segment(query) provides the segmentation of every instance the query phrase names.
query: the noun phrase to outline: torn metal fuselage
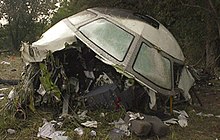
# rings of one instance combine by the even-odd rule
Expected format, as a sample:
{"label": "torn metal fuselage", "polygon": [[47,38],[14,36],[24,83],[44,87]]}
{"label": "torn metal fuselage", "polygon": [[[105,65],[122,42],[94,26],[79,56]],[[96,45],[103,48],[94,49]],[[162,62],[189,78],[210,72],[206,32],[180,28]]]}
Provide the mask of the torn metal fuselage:
{"label": "torn metal fuselage", "polygon": [[[59,58],[59,65],[61,64],[68,79],[74,78],[78,79],[79,89],[77,92],[88,93],[94,85],[98,86],[98,84],[110,84],[114,83],[119,86],[121,91],[125,90],[127,85],[129,87],[134,86],[128,82],[125,84],[128,79],[132,79],[145,88],[152,91],[148,93],[160,93],[167,96],[171,96],[176,94],[175,88],[179,88],[184,92],[182,93],[186,100],[190,99],[189,89],[193,85],[194,80],[190,73],[187,69],[184,64],[185,59],[181,49],[177,42],[170,32],[161,24],[153,18],[124,10],[99,8],[91,8],[70,17],[62,20],[55,25],[43,34],[42,37],[31,45],[23,44],[21,51],[24,61],[28,64],[42,62],[47,58],[48,52],[52,52],[55,58]],[[127,78],[122,79],[121,75]]]}

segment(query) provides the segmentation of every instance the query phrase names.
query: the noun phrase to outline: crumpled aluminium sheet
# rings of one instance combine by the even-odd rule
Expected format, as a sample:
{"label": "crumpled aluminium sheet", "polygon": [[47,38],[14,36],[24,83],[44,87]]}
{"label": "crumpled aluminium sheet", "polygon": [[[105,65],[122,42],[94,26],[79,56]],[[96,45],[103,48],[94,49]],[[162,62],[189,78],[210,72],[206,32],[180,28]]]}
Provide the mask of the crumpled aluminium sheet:
{"label": "crumpled aluminium sheet", "polygon": [[96,121],[87,121],[83,123],[80,124],[86,127],[95,128],[97,128],[98,122]]}
{"label": "crumpled aluminium sheet", "polygon": [[42,127],[39,127],[39,131],[38,132],[37,137],[41,137],[46,139],[47,138],[53,139],[52,138],[57,136],[61,136],[66,132],[64,131],[56,131],[54,127],[54,123],[53,125],[52,122],[49,122],[45,121]]}
{"label": "crumpled aluminium sheet", "polygon": [[33,62],[40,62],[44,59],[45,59],[48,52],[49,51],[53,52],[61,50],[65,48],[65,44],[70,44],[76,41],[76,37],[74,32],[66,25],[65,20],[62,20],[56,24],[43,34],[41,38],[37,41],[32,44],[31,46],[24,42],[20,50],[21,51],[21,55],[25,63]]}
{"label": "crumpled aluminium sheet", "polygon": [[178,124],[182,127],[187,127],[188,125],[188,121],[189,115],[185,112],[187,111],[182,110],[182,111],[173,110],[173,112],[178,114],[178,119],[176,118],[172,118],[168,120],[164,121],[164,125],[165,123],[168,127],[169,126],[173,124]]}

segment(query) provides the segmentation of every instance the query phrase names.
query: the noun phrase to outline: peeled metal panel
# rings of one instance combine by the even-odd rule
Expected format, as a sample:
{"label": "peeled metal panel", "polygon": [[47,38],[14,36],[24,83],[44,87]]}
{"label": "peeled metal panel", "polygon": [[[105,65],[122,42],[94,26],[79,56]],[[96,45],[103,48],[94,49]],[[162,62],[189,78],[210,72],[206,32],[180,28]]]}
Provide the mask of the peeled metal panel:
{"label": "peeled metal panel", "polygon": [[[30,46],[26,44],[23,45],[21,49],[22,56],[25,60],[27,62],[39,62],[46,58],[46,56],[48,52],[49,51],[53,52],[61,50],[65,48],[65,44],[67,43],[70,44],[76,41],[76,37],[74,32],[66,25],[65,20],[62,20],[56,24],[44,33],[41,38]],[[30,52],[34,53],[31,56]]]}
{"label": "peeled metal panel", "polygon": [[41,38],[37,41],[32,44],[32,47],[36,47],[40,50],[49,50],[53,52],[58,50],[62,50],[65,46],[65,43],[71,43],[75,41],[75,33],[65,24],[64,19],[56,24],[43,34]]}
{"label": "peeled metal panel", "polygon": [[184,91],[183,95],[187,101],[188,100],[192,98],[191,97],[189,93],[190,88],[192,87],[195,81],[195,80],[191,74],[186,67],[184,67],[181,74],[179,83],[178,88],[182,89]]}

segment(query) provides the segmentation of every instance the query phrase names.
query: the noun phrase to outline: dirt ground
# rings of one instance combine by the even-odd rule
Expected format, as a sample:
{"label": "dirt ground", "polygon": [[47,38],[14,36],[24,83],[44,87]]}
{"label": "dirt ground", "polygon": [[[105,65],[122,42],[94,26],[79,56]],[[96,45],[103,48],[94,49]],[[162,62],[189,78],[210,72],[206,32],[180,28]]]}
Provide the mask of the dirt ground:
{"label": "dirt ground", "polygon": [[[170,131],[169,135],[164,138],[157,138],[155,139],[178,140],[220,140],[220,80],[215,80],[207,83],[197,89],[197,93],[201,101],[203,106],[199,106],[197,101],[195,100],[196,104],[189,106],[184,105],[186,111],[189,115],[188,122],[188,127],[182,128],[177,125],[170,126]],[[18,140],[29,139],[40,139],[36,137],[38,131],[38,127],[43,125],[42,118],[52,119],[53,114],[47,111],[38,111],[34,115],[32,112],[26,120],[17,120],[8,116],[1,110],[0,115],[0,139],[7,139],[5,140],[14,139]],[[22,71],[24,65],[21,59],[18,54],[0,54],[0,78],[9,80],[10,79],[20,79]],[[102,125],[101,128],[96,129],[97,133],[97,137],[92,139],[108,139],[107,135],[110,129],[110,128]],[[72,122],[67,122],[65,129],[67,132],[66,134],[69,136],[73,135],[73,129]],[[11,86],[7,85],[0,84],[0,89],[6,87],[10,89],[4,91],[0,91],[0,92],[7,95],[12,88]],[[11,135],[7,133],[7,128],[12,128],[16,130],[16,134]],[[109,119],[111,121],[115,119],[110,111],[109,118],[104,120],[106,121]],[[201,112],[207,114],[212,114],[214,115],[202,116],[196,114]],[[0,100],[0,105],[3,107],[6,101]],[[134,137],[124,138],[127,139],[138,139],[140,138]],[[91,139],[87,137],[86,137],[76,138],[79,139]],[[9,62],[11,64],[2,64],[3,61]]]}
{"label": "dirt ground", "polygon": [[[4,53],[0,54],[0,79],[9,80],[16,80],[20,79],[24,64],[19,56],[19,54],[9,53]],[[0,88],[3,87],[5,86],[0,84]],[[7,62],[11,64],[6,64],[4,63],[8,63]]]}

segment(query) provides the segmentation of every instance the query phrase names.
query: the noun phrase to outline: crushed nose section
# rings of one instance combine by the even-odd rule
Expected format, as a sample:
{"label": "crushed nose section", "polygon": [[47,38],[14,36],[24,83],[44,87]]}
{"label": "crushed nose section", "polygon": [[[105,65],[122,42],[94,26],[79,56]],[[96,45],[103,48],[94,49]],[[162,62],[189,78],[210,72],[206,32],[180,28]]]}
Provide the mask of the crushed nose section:
{"label": "crushed nose section", "polygon": [[[168,99],[174,99],[169,97],[179,95],[175,90],[183,91],[181,95],[187,100],[190,100],[189,90],[193,84],[194,80],[189,71],[185,68],[184,63],[185,58],[176,40],[168,30],[158,22],[159,26],[155,28],[134,15],[123,15],[127,12],[120,13],[120,11],[115,12],[110,10],[108,14],[101,10],[91,9],[76,15],[74,15],[61,21],[44,33],[40,39],[31,45],[24,43],[21,49],[22,58],[26,64],[35,65],[39,72],[32,78],[34,88],[35,96],[39,96],[43,99],[38,101],[39,105],[46,103],[51,99],[57,102],[63,101],[63,116],[68,116],[68,109],[69,103],[76,107],[79,102],[88,107],[95,109],[99,107],[114,109],[120,108],[120,104],[124,106],[126,110],[138,110],[143,112],[147,109],[156,110],[161,107],[164,109],[167,105]],[[157,104],[160,93],[165,98],[159,106]]]}

